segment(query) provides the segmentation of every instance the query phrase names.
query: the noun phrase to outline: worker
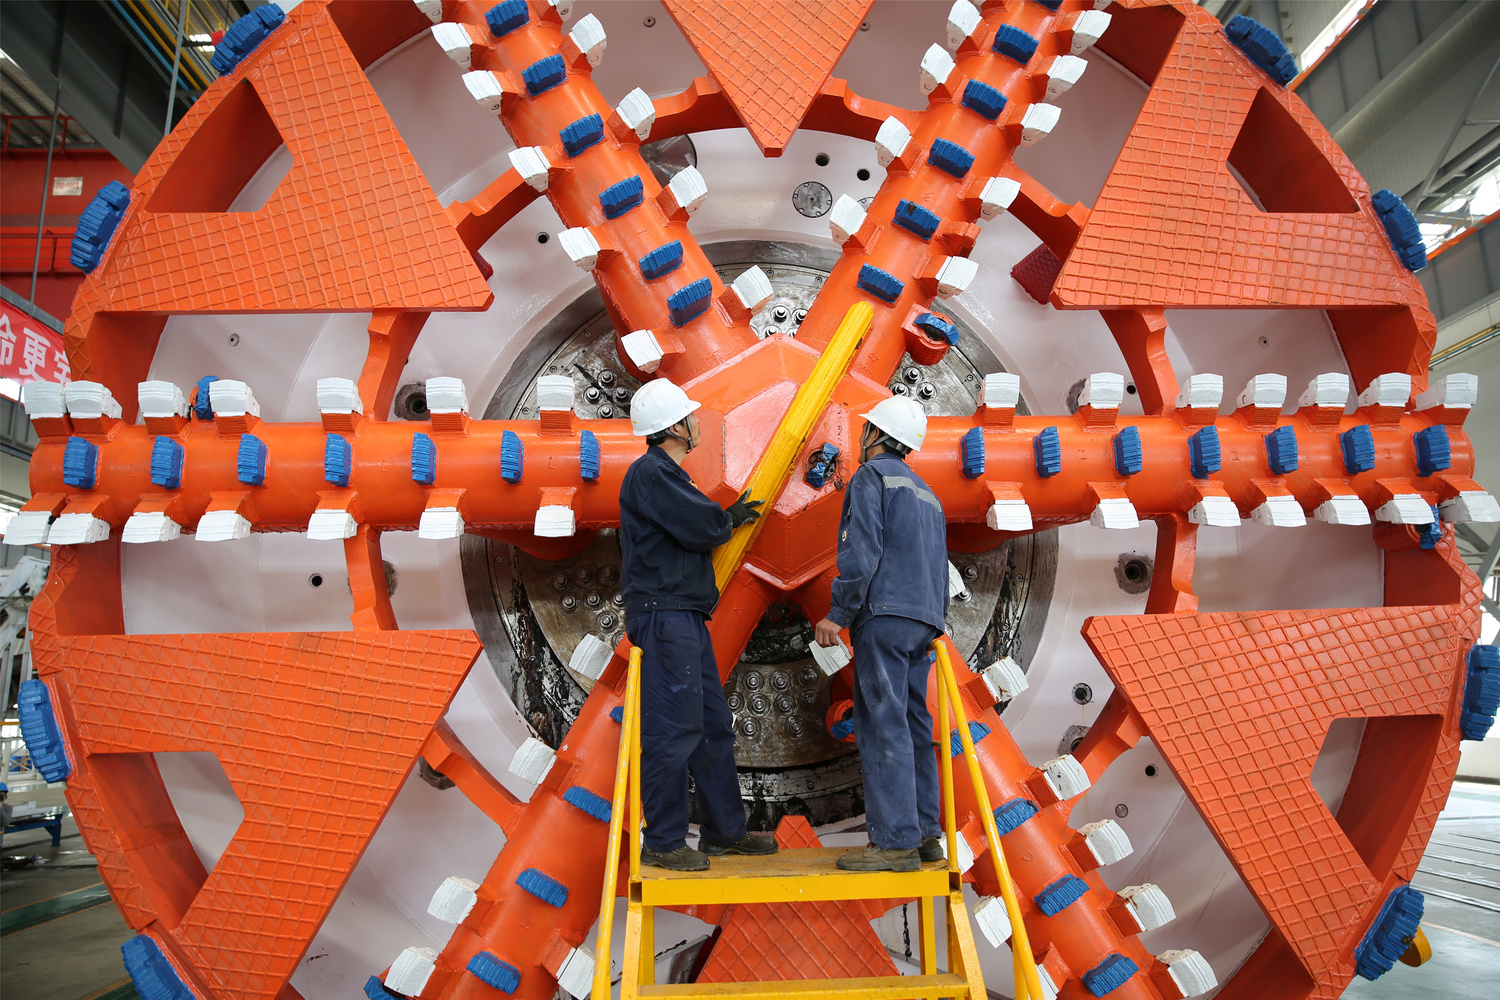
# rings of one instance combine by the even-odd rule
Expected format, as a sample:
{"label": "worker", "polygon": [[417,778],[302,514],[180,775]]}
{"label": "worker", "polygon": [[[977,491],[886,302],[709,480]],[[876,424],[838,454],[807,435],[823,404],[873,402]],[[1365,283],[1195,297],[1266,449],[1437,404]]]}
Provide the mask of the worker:
{"label": "worker", "polygon": [[13,807],[8,801],[8,784],[0,781],[0,844],[3,844],[3,829],[11,825],[13,814]]}
{"label": "worker", "polygon": [[[681,464],[699,441],[698,403],[672,382],[659,378],[638,389],[630,409],[633,434],[646,437],[647,452],[633,463],[623,479],[620,496],[622,588],[628,637],[642,652],[640,687],[641,801],[646,825],[641,863],[681,871],[706,870],[710,856],[729,854],[774,854],[777,844],[769,835],[748,833],[734,757],[733,718],[725,698],[707,625],[719,597],[710,553],[740,526],[759,518],[761,501],[750,501],[748,491],[725,510],[700,492]],[[697,851],[687,847],[690,774],[696,787],[701,832]]]}
{"label": "worker", "polygon": [[930,642],[944,631],[948,597],[946,525],[940,500],[903,459],[923,446],[927,417],[917,401],[894,395],[864,414],[859,467],[846,487],[839,530],[837,560],[839,574],[832,585],[832,606],[827,616],[815,625],[815,639],[823,648],[837,644],[841,629],[850,628],[854,655],[853,721],[862,767],[870,845],[839,857],[838,868],[855,871],[911,871],[941,858],[938,777],[927,691],[931,663]]}

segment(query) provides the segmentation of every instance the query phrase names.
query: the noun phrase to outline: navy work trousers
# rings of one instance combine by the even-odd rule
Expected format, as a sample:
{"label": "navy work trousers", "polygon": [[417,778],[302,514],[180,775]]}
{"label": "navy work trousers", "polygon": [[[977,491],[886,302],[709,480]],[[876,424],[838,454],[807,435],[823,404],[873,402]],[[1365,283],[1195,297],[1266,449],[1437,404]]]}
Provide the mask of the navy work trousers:
{"label": "navy work trousers", "polygon": [[733,718],[725,698],[704,615],[696,611],[660,610],[628,616],[627,629],[631,642],[642,649],[641,686],[641,797],[645,822],[644,845],[654,851],[670,851],[686,845],[689,817],[689,773],[696,785],[703,842],[728,846],[746,835],[746,816],[735,767]]}
{"label": "navy work trousers", "polygon": [[931,663],[928,645],[938,634],[938,629],[914,619],[883,615],[856,622],[852,633],[855,675],[853,722],[861,760],[870,843],[885,849],[911,849],[920,847],[922,838],[940,836],[939,783],[927,691]]}

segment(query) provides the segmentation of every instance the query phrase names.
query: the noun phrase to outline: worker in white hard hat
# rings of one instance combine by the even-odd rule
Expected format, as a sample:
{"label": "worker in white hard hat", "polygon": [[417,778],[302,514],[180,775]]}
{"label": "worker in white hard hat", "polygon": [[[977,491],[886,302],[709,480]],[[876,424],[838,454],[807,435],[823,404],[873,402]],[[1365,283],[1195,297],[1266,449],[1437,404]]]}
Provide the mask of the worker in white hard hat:
{"label": "worker in white hard hat", "polygon": [[923,446],[927,417],[918,402],[903,396],[892,396],[865,413],[859,467],[847,484],[840,525],[837,561],[839,574],[832,586],[832,609],[815,627],[815,640],[825,648],[837,644],[841,629],[850,628],[854,657],[853,722],[862,768],[870,846],[840,856],[837,867],[855,871],[910,871],[941,857],[938,777],[927,698],[931,641],[945,630],[948,590],[946,524],[940,500],[905,461],[905,456]]}
{"label": "worker in white hard hat", "polygon": [[[711,557],[715,547],[729,540],[734,529],[759,517],[761,501],[750,501],[748,491],[726,510],[700,492],[681,464],[699,441],[698,404],[670,380],[656,379],[639,388],[631,403],[632,430],[647,440],[647,452],[626,471],[620,494],[622,585],[627,635],[641,651],[641,797],[646,827],[641,855],[643,864],[686,871],[706,869],[711,855],[775,853],[775,838],[749,832],[734,759],[733,717],[725,699],[707,623],[719,599]],[[690,774],[695,786],[700,825],[698,850],[687,847]]]}

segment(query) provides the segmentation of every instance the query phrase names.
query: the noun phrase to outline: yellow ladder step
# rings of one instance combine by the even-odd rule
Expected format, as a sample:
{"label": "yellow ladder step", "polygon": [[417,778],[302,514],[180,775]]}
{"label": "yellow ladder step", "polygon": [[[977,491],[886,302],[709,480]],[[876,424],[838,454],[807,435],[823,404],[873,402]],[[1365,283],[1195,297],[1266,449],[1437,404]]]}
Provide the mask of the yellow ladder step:
{"label": "yellow ladder step", "polygon": [[806,902],[816,901],[945,896],[950,890],[949,870],[945,861],[928,862],[915,872],[849,872],[836,868],[836,860],[849,848],[809,848],[778,851],[775,855],[753,857],[733,855],[713,858],[706,872],[675,872],[653,867],[642,867],[640,881],[633,887],[643,905],[656,906],[722,903]]}
{"label": "yellow ladder step", "polygon": [[641,985],[637,994],[640,998],[669,998],[673,1000],[825,1000],[830,997],[845,1000],[901,1000],[908,997],[935,1000],[946,997],[967,998],[971,996],[969,984],[964,977],[954,974],[736,983],[700,983],[680,985]]}

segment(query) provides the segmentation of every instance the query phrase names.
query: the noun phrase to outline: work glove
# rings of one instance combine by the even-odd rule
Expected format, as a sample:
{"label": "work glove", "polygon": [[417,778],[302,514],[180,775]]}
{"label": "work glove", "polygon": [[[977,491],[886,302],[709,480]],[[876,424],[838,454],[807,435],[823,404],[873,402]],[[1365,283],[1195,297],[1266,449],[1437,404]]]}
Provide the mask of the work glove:
{"label": "work glove", "polygon": [[726,513],[730,516],[732,529],[736,529],[742,525],[757,520],[761,515],[761,511],[754,509],[764,504],[763,500],[749,501],[750,491],[746,490],[741,497],[727,508]]}

